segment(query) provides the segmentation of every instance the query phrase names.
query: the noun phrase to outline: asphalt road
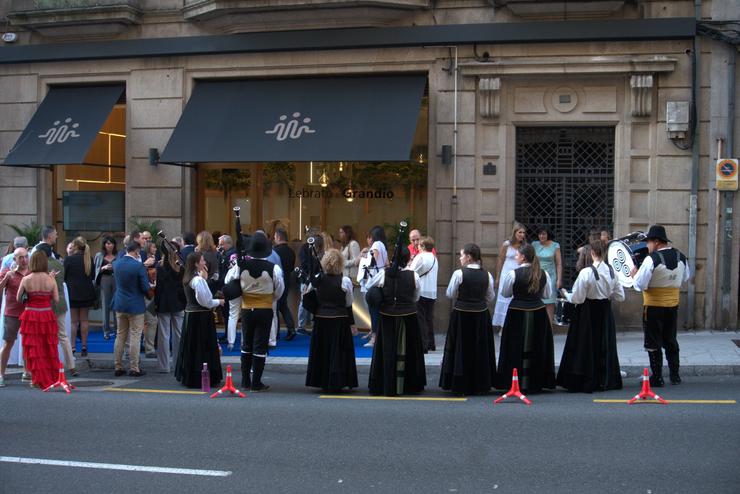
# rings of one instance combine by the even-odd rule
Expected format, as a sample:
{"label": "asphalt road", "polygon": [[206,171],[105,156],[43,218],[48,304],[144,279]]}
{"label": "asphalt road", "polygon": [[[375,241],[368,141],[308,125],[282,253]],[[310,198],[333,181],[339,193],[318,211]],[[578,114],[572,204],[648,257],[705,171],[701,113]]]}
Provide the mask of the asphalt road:
{"label": "asphalt road", "polygon": [[[304,376],[298,369],[267,367],[266,380],[273,388],[267,393],[248,395],[246,399],[222,398],[212,400],[202,395],[109,392],[99,388],[81,388],[71,395],[34,392],[13,379],[0,393],[0,458],[0,493],[131,492],[425,492],[502,492],[737,493],[740,489],[740,404],[639,404],[593,403],[594,399],[628,399],[638,391],[639,381],[630,379],[625,390],[590,395],[556,392],[531,395],[533,407],[515,401],[493,406],[494,395],[458,401],[400,401],[321,398],[319,393],[302,386]],[[668,399],[740,400],[740,377],[688,377],[681,386],[669,386],[659,391]],[[8,463],[7,457],[214,470],[232,472],[223,477]],[[154,374],[135,381],[114,380],[118,387],[182,390],[170,376]],[[110,372],[88,372],[81,377],[114,381]],[[422,397],[452,398],[433,385]],[[366,387],[343,396],[367,397]],[[367,383],[367,368],[361,368],[361,383]]]}

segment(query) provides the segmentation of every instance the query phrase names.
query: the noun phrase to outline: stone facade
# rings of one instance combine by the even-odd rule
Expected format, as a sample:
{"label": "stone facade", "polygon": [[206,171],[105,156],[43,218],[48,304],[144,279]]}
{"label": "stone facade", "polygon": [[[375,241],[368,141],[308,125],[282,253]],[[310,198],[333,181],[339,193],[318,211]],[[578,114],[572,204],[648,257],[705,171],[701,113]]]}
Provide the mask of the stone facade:
{"label": "stone facade", "polygon": [[[168,233],[195,229],[195,172],[188,168],[149,164],[149,148],[164,149],[198,78],[236,78],[413,72],[429,74],[429,178],[428,225],[440,255],[440,294],[457,262],[456,250],[468,240],[481,244],[485,266],[494,267],[498,250],[514,219],[516,126],[548,126],[601,125],[615,127],[614,231],[618,235],[662,222],[675,246],[688,255],[692,151],[679,149],[667,136],[665,103],[691,99],[691,40],[580,43],[510,44],[485,46],[429,47],[183,56],[0,65],[0,160],[6,156],[52,84],[115,82],[126,83],[126,215],[162,220]],[[155,2],[107,1],[108,9],[84,12],[90,2],[77,2],[74,13],[24,12],[13,1],[1,15],[17,26],[21,44],[57,43],[61,40],[106,37],[99,28],[103,22],[116,22],[107,39],[146,38],[220,34],[224,32],[287,29],[287,16],[311,9],[312,2],[262,2],[262,10],[253,12],[254,2],[235,2],[246,6],[230,21],[220,9],[222,2]],[[681,320],[698,327],[719,327],[720,274],[726,269],[732,270],[729,326],[737,325],[738,275],[738,242],[735,234],[729,265],[717,257],[723,210],[717,207],[714,172],[718,139],[726,140],[727,118],[738,120],[738,114],[728,115],[727,59],[731,49],[727,44],[702,37],[698,125],[700,148],[696,245],[695,299],[693,309],[682,304]],[[565,16],[558,2],[548,2],[538,17],[535,2],[475,1],[408,1],[342,2],[342,26],[482,23],[549,19],[693,16],[693,1],[591,2],[600,6]],[[50,171],[0,166],[0,242],[13,239],[8,223],[52,222],[54,185]],[[640,295],[630,291],[627,302],[617,307],[621,327],[640,327]],[[738,19],[738,8],[716,0],[704,2],[702,16],[719,20]],[[439,156],[442,145],[454,144],[455,96],[457,132],[456,167],[443,165]],[[448,305],[442,295],[438,307],[439,331],[446,325]],[[66,19],[52,31],[32,19],[56,19]],[[453,51],[458,57],[457,96],[455,90]],[[189,19],[199,12],[209,22],[197,23]],[[483,174],[483,167],[495,165],[497,174]],[[363,21],[370,3],[375,15]],[[453,186],[457,186],[457,205],[453,206]],[[737,213],[733,229],[740,229]],[[307,27],[296,19],[295,27]]]}

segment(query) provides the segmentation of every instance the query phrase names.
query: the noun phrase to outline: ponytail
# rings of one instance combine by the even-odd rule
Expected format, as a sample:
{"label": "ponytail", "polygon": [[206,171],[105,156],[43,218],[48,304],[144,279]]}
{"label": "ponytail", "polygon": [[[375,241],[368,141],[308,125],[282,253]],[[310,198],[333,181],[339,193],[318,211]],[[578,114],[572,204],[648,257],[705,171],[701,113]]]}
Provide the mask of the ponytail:
{"label": "ponytail", "polygon": [[536,256],[534,247],[530,244],[524,244],[519,248],[519,252],[524,258],[527,263],[530,263],[529,275],[527,280],[528,286],[528,293],[533,294],[539,293],[541,280],[543,274],[538,257]]}
{"label": "ponytail", "polygon": [[92,267],[92,261],[90,249],[89,245],[85,244],[84,251],[84,267],[86,276],[90,276]]}

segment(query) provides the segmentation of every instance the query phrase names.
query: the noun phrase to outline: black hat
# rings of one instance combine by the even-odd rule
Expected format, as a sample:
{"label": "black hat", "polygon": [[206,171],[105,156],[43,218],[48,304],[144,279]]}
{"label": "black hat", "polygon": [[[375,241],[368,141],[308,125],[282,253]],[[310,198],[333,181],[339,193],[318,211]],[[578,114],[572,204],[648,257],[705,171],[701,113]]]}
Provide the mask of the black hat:
{"label": "black hat", "polygon": [[670,242],[666,235],[665,228],[661,225],[652,225],[646,235],[647,240],[653,239],[661,241],[666,243]]}
{"label": "black hat", "polygon": [[247,253],[250,257],[263,259],[269,257],[272,251],[271,245],[265,234],[256,231],[251,237],[247,245]]}

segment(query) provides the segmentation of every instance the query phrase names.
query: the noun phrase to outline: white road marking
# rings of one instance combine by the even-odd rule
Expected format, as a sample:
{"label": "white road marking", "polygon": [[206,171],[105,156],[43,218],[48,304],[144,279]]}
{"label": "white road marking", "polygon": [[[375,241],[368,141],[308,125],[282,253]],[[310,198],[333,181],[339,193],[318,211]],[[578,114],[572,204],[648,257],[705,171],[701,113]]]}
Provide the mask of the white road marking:
{"label": "white road marking", "polygon": [[0,462],[11,463],[30,464],[71,467],[112,470],[158,473],[165,473],[183,475],[207,476],[216,477],[224,477],[232,475],[232,471],[209,470],[161,467],[134,465],[103,463],[99,463],[31,458],[0,456]]}

